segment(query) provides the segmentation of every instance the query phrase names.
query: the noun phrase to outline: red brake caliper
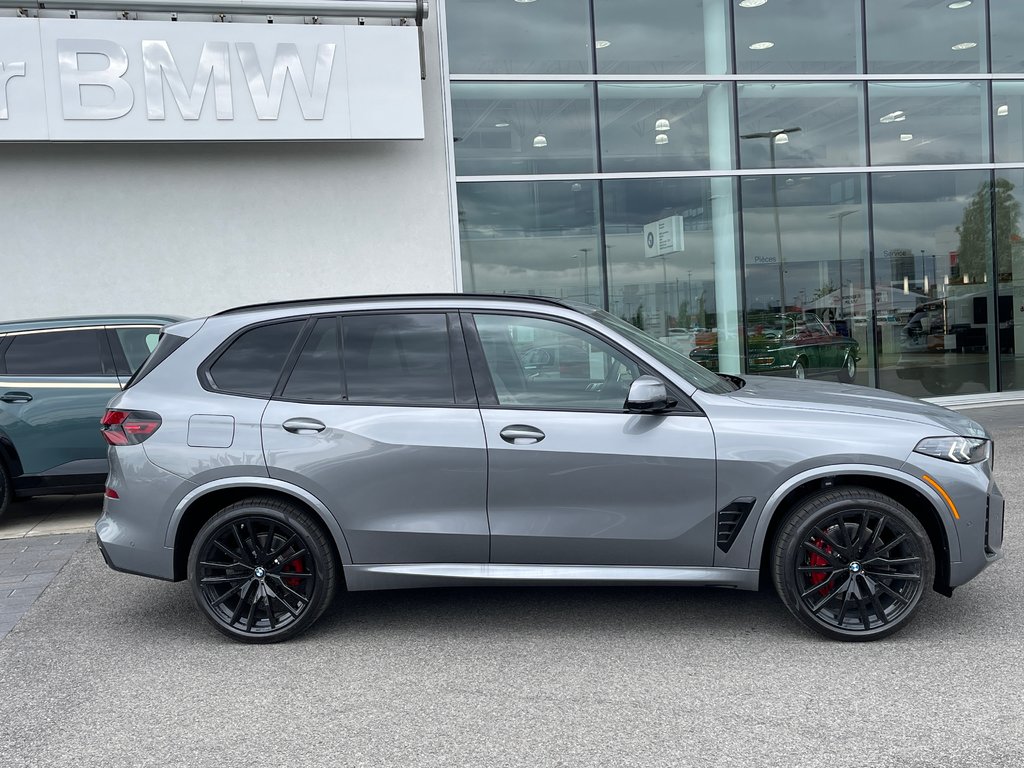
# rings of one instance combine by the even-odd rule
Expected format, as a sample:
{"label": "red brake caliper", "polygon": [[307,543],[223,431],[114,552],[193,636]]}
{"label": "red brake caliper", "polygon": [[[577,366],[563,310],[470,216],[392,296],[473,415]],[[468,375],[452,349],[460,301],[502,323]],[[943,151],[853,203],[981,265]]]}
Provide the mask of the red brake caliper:
{"label": "red brake caliper", "polygon": [[[282,568],[282,573],[293,572],[302,572],[303,568],[303,562],[301,558],[297,558],[285,564]],[[300,578],[294,577],[289,578],[284,578],[283,580],[286,585],[292,588],[297,588],[301,585],[302,581]]]}
{"label": "red brake caliper", "polygon": [[[818,567],[827,567],[829,564],[827,559],[821,555],[813,552],[809,554],[808,565]],[[820,584],[828,580],[829,576],[824,571],[810,571],[809,578],[812,586]],[[832,550],[830,546],[825,543],[823,539],[813,539],[812,544],[820,549],[831,554]],[[819,594],[824,597],[829,594],[833,587],[831,583],[819,589]]]}

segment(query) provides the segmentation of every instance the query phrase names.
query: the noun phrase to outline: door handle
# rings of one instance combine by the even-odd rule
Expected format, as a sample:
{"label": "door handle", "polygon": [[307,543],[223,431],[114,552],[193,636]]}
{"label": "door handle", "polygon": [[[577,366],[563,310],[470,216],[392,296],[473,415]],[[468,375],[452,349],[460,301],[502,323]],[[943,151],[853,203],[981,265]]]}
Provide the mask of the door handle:
{"label": "door handle", "polygon": [[33,398],[30,393],[21,391],[9,391],[0,396],[0,401],[8,403],[25,403],[30,402]]}
{"label": "door handle", "polygon": [[321,432],[325,430],[327,426],[318,420],[310,418],[293,418],[283,422],[282,426],[287,431],[296,434],[312,434]]}
{"label": "door handle", "polygon": [[502,439],[511,444],[516,445],[525,445],[538,443],[545,438],[545,433],[534,427],[527,425],[509,425],[502,429],[499,433]]}

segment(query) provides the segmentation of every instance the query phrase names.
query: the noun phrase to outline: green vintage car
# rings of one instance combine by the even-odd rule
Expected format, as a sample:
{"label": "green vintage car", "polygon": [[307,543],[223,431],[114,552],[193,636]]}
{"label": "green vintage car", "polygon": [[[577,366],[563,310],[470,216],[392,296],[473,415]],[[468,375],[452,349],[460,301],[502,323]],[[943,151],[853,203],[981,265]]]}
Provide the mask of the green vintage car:
{"label": "green vintage car", "polygon": [[[797,378],[836,376],[841,383],[852,383],[856,375],[859,358],[859,343],[854,339],[838,335],[812,313],[788,312],[757,314],[748,317],[746,344],[747,365],[745,373],[753,375],[787,375]],[[718,349],[717,338],[699,339],[697,345],[690,353],[691,359],[714,371],[718,371]]]}

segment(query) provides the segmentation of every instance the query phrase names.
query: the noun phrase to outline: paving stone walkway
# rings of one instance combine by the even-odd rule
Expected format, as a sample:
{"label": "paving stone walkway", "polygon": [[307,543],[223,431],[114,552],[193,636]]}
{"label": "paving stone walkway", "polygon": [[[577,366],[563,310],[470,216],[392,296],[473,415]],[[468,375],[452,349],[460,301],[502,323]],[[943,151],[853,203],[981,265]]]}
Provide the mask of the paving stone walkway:
{"label": "paving stone walkway", "polygon": [[8,539],[0,540],[0,642],[10,632],[76,551],[94,536],[88,533],[73,533]]}

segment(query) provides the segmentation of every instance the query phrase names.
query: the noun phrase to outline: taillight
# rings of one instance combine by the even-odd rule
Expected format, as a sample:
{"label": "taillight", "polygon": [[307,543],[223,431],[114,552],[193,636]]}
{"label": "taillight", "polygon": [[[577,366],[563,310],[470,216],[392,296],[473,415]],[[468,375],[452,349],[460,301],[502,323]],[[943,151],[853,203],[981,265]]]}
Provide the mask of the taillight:
{"label": "taillight", "polygon": [[101,421],[101,431],[108,444],[116,446],[135,445],[143,442],[155,433],[162,423],[161,417],[156,413],[144,411],[129,411],[108,409]]}

